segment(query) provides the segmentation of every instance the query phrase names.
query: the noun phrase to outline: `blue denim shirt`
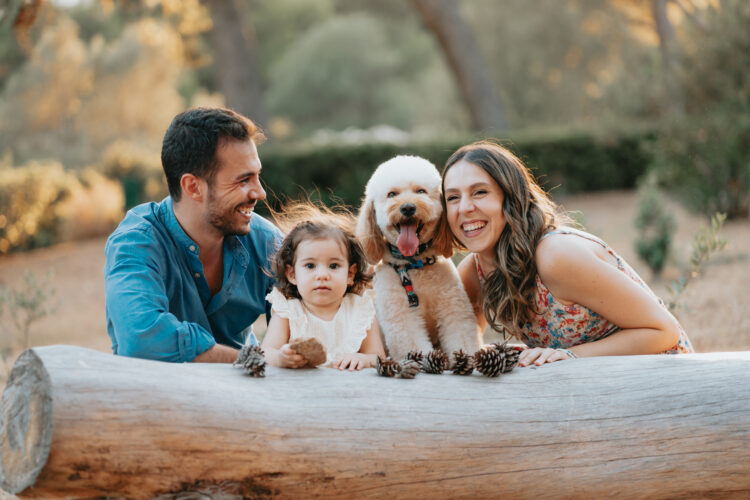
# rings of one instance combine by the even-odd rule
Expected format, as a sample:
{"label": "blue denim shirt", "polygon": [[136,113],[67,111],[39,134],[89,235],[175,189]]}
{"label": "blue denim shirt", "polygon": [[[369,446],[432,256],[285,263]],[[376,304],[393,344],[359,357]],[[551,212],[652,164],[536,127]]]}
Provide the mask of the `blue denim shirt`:
{"label": "blue denim shirt", "polygon": [[273,282],[269,271],[271,258],[281,243],[282,235],[277,228],[257,214],[252,215],[249,235],[226,237],[224,243],[224,273],[221,291],[212,297],[204,275],[197,244],[188,237],[174,215],[171,197],[167,197],[160,203],[151,202],[133,208],[109,238],[105,248],[105,283],[107,328],[114,354],[172,362],[188,362],[218,343],[239,348],[251,335],[250,342],[257,343],[252,331],[252,323],[264,312],[271,313],[265,298]]}

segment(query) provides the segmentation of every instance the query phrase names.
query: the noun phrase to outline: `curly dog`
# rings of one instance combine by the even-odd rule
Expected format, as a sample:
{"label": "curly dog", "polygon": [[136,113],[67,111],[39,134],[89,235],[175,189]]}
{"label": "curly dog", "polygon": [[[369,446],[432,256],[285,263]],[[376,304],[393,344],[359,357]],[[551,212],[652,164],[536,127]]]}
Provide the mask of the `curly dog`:
{"label": "curly dog", "polygon": [[364,199],[358,217],[357,234],[368,258],[376,264],[374,282],[377,316],[388,351],[394,359],[401,359],[410,351],[428,352],[434,348],[440,348],[449,355],[459,349],[472,354],[480,347],[481,337],[473,310],[455,267],[449,257],[453,254],[452,237],[443,214],[441,199],[441,179],[435,166],[425,159],[414,156],[397,156],[380,165],[367,183]]}

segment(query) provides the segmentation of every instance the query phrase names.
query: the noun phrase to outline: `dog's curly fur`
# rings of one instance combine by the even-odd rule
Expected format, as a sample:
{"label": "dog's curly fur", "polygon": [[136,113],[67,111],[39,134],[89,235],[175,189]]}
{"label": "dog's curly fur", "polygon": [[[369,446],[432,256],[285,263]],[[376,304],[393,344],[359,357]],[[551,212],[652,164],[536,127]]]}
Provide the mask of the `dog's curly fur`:
{"label": "dog's curly fur", "polygon": [[[368,182],[358,218],[357,235],[369,260],[376,264],[374,281],[377,316],[387,349],[394,359],[403,359],[410,350],[426,352],[438,347],[449,353],[460,350],[473,353],[480,347],[481,337],[473,310],[455,267],[449,257],[453,254],[452,237],[443,213],[441,202],[441,179],[434,165],[425,159],[414,156],[397,156],[379,166]],[[416,232],[420,243],[432,242],[418,257],[422,259],[433,257],[438,261],[421,269],[410,269],[408,273],[420,302],[417,307],[409,307],[407,294],[396,271],[390,264],[403,265],[409,261],[392,255],[386,243],[396,246],[400,224],[416,222],[420,229]],[[402,207],[410,205],[416,209],[414,215],[407,217]]]}

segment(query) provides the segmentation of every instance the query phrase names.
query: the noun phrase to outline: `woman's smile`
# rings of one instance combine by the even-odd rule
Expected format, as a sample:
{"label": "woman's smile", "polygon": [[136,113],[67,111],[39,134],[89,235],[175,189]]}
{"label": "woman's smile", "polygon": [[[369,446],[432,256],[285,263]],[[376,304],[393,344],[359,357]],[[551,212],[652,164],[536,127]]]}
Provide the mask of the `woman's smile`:
{"label": "woman's smile", "polygon": [[467,249],[475,253],[484,254],[488,259],[494,258],[495,248],[505,226],[503,207],[504,196],[502,190],[490,175],[477,165],[461,160],[451,167],[445,175],[444,186],[444,194],[446,202],[446,213],[450,229]]}
{"label": "woman's smile", "polygon": [[473,237],[487,225],[487,221],[468,221],[470,222],[465,222],[461,224],[461,228],[464,233],[469,237]]}

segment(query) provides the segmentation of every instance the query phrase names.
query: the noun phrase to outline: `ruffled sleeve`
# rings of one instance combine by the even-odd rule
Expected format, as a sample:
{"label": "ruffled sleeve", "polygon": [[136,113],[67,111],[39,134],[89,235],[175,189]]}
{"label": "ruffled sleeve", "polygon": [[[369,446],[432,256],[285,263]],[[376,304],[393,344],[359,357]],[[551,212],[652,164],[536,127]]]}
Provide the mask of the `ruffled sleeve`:
{"label": "ruffled sleeve", "polygon": [[373,323],[376,314],[375,303],[375,291],[372,289],[367,289],[361,295],[349,294],[352,298],[353,306],[353,319],[352,330],[363,334],[362,341]]}
{"label": "ruffled sleeve", "polygon": [[346,295],[341,307],[346,309],[345,322],[338,331],[335,352],[331,353],[333,359],[340,354],[347,354],[359,352],[362,343],[366,337],[368,331],[372,325],[375,318],[375,297],[374,290],[367,290],[360,295],[350,293]]}
{"label": "ruffled sleeve", "polygon": [[308,335],[310,330],[306,313],[299,299],[293,298],[287,299],[278,288],[274,287],[270,293],[266,296],[266,300],[272,305],[272,315],[276,315],[289,321],[290,335],[290,340],[300,337]]}
{"label": "ruffled sleeve", "polygon": [[290,302],[292,302],[282,294],[279,289],[274,286],[271,291],[267,294],[266,299],[272,306],[272,313],[286,319],[290,319],[290,313],[292,308]]}

